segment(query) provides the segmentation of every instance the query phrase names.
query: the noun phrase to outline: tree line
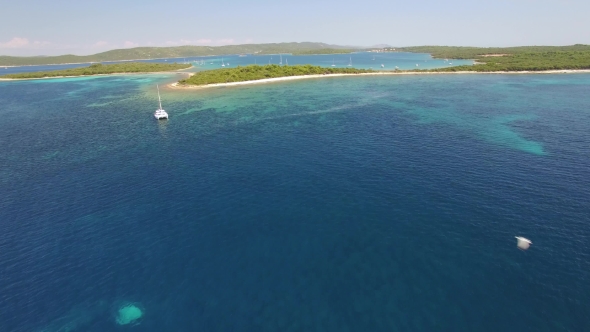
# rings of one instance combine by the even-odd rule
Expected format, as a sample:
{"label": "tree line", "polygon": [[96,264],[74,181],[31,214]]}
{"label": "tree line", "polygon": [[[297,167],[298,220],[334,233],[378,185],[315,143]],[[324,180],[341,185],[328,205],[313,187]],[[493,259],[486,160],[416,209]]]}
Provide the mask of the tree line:
{"label": "tree line", "polygon": [[105,74],[124,73],[138,73],[155,72],[170,71],[190,68],[191,64],[179,64],[175,63],[169,64],[138,62],[129,62],[127,63],[109,64],[105,65],[101,64],[93,64],[87,67],[69,69],[52,71],[39,72],[21,73],[11,74],[0,76],[2,78],[22,79],[33,78],[60,77],[61,76],[81,76]]}
{"label": "tree line", "polygon": [[373,70],[350,68],[326,68],[318,66],[306,65],[283,66],[272,64],[270,65],[251,65],[243,67],[220,69],[199,72],[192,76],[184,80],[178,82],[182,85],[202,85],[220,83],[225,83],[247,81],[291,76],[314,75],[343,74],[350,74],[369,73]]}

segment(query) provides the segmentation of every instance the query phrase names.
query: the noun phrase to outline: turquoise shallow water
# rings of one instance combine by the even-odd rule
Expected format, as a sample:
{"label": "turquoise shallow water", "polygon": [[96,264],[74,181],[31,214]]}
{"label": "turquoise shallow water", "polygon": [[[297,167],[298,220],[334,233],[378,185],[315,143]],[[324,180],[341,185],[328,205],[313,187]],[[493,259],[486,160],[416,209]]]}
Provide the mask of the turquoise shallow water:
{"label": "turquoise shallow water", "polygon": [[[590,225],[590,75],[457,75],[330,78],[195,91],[162,90],[163,103],[171,118],[166,122],[156,122],[151,115],[158,104],[154,86],[175,80],[174,74],[0,82],[0,239],[0,331],[307,331],[317,329],[329,331],[589,331]],[[144,312],[134,325],[117,326],[116,311],[131,302]],[[515,235],[529,237],[534,245],[526,252],[516,249]]]}

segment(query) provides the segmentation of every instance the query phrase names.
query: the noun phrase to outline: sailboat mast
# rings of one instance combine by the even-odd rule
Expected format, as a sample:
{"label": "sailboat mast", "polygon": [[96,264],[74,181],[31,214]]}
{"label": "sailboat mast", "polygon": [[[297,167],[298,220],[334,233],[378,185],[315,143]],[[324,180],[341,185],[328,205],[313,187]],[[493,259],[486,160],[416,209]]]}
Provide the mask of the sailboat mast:
{"label": "sailboat mast", "polygon": [[159,107],[160,111],[162,109],[160,96],[159,91],[159,86],[157,84],[158,95],[159,103]]}

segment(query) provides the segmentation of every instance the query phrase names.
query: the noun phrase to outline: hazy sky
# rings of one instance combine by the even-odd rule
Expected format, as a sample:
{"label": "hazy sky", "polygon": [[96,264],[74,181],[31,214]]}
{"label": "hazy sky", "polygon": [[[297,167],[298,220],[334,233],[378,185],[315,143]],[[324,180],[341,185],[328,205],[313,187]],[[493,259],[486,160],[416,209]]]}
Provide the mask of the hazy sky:
{"label": "hazy sky", "polygon": [[127,0],[77,1],[69,0],[0,0],[0,55],[22,55],[91,54],[111,49],[141,46],[204,45],[312,41],[343,45],[366,46],[378,44],[389,44],[395,46],[430,45],[491,46],[590,44],[590,0],[497,0],[493,1],[439,0],[371,0],[365,1],[257,0],[243,1],[237,0],[215,1],[181,0],[151,1]]}

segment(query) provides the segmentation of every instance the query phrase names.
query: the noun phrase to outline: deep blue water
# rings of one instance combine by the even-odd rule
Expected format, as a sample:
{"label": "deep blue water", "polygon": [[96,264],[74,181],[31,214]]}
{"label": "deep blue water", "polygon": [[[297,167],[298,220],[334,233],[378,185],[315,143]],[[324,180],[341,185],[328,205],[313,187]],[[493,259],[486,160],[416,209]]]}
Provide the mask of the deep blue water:
{"label": "deep blue water", "polygon": [[[174,80],[174,76],[152,75],[0,82],[0,331],[364,331],[590,331],[590,74],[568,75],[456,75],[335,78],[189,92],[162,90],[162,99],[171,120],[158,122],[151,116],[158,103],[154,85]],[[136,325],[116,325],[114,314],[128,302],[142,308],[144,315]],[[527,252],[516,249],[515,235],[529,237],[534,244]]]}
{"label": "deep blue water", "polygon": [[[397,52],[382,53],[361,52],[349,54],[293,56],[289,54],[279,55],[249,55],[242,57],[237,55],[176,58],[145,60],[136,60],[142,62],[166,63],[179,62],[191,62],[194,67],[188,71],[198,71],[222,68],[223,63],[226,68],[256,64],[260,65],[269,64],[297,65],[304,64],[310,64],[320,66],[341,68],[346,67],[350,64],[355,68],[383,70],[394,70],[396,66],[401,70],[416,69],[429,69],[461,65],[473,65],[473,60],[456,60],[433,59],[430,54]],[[17,73],[59,70],[89,66],[91,63],[82,63],[78,64],[50,65],[6,67],[0,66],[0,75]],[[108,64],[121,62],[122,61],[102,62]]]}

